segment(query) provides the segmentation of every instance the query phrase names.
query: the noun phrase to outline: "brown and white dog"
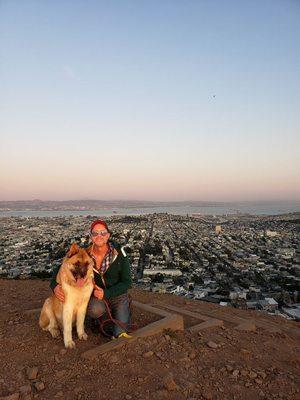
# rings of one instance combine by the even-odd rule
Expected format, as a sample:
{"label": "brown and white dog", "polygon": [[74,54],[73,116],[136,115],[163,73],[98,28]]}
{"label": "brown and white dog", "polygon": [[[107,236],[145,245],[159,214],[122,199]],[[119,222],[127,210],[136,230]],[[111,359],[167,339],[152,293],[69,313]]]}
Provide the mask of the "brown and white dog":
{"label": "brown and white dog", "polygon": [[72,326],[76,324],[77,332],[79,339],[87,340],[87,335],[84,330],[84,321],[88,303],[94,287],[93,278],[93,268],[94,262],[85,249],[79,247],[75,242],[71,247],[63,261],[56,278],[57,283],[61,285],[65,295],[65,300],[62,304],[54,294],[45,300],[40,316],[39,323],[40,327],[44,330],[49,331],[54,338],[59,336],[59,328],[62,328],[63,332],[64,343],[66,348],[72,348],[76,346],[72,338]]}

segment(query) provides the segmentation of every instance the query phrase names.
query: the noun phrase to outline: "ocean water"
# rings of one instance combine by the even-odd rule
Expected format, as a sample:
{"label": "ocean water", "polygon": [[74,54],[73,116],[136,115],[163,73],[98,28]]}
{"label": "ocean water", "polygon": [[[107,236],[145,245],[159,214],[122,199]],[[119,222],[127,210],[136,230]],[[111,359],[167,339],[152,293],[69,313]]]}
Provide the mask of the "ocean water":
{"label": "ocean water", "polygon": [[0,211],[0,217],[14,216],[35,217],[75,216],[84,216],[88,215],[99,216],[126,215],[139,215],[157,213],[165,213],[181,215],[192,214],[215,215],[238,214],[267,215],[275,215],[293,212],[300,212],[300,202],[290,203],[252,203],[243,203],[225,206],[191,206],[187,205],[183,206],[164,206],[137,208],[111,208],[77,211],[67,211],[69,210],[54,211]]}

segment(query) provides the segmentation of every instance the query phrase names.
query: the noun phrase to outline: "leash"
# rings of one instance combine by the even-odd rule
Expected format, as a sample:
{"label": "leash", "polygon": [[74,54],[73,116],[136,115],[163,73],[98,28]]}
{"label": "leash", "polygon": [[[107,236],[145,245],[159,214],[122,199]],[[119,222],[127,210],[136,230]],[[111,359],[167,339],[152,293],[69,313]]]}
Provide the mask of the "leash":
{"label": "leash", "polygon": [[[112,337],[110,336],[112,335],[105,331],[104,326],[109,323],[113,323],[113,324],[117,325],[127,333],[131,333],[135,331],[138,327],[137,324],[133,323],[129,323],[127,324],[117,319],[113,318],[111,312],[108,301],[104,299],[102,299],[105,305],[106,309],[106,313],[108,317],[104,321],[101,316],[99,319],[100,325],[100,330],[103,335],[107,337]],[[128,295],[129,300],[129,304],[130,316],[131,318],[131,304],[132,300],[130,295]]]}

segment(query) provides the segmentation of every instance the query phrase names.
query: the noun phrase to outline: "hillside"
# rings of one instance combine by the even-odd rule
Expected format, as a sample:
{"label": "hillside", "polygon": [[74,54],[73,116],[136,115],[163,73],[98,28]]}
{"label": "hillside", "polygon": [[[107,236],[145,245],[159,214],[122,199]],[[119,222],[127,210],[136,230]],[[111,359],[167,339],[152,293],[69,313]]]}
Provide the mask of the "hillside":
{"label": "hillside", "polygon": [[[216,399],[300,399],[299,385],[300,353],[300,331],[298,323],[250,311],[240,310],[163,294],[155,294],[132,289],[131,293],[134,300],[163,308],[178,307],[183,311],[197,313],[223,321],[223,326],[213,327],[193,332],[188,329],[200,322],[189,316],[184,316],[185,331],[164,331],[153,336],[130,342],[120,349],[109,352],[89,361],[82,358],[81,353],[108,341],[86,329],[89,336],[87,342],[81,342],[75,337],[76,349],[65,351],[61,337],[55,340],[39,329],[36,314],[29,314],[25,311],[39,308],[50,292],[48,282],[39,280],[0,280],[1,315],[0,320],[0,399],[65,399],[69,400],[118,399],[172,399],[177,400]],[[157,319],[156,316],[134,309],[134,320],[141,327]],[[236,328],[245,322],[243,331]]]}

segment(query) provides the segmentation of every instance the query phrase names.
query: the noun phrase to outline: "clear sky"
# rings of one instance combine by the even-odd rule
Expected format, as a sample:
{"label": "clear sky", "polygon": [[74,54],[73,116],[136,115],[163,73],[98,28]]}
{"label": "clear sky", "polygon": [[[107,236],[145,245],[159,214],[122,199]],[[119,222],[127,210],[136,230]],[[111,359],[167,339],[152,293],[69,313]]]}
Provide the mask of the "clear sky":
{"label": "clear sky", "polygon": [[41,199],[84,199],[191,200],[300,200],[300,0],[138,0],[134,1],[68,0],[35,1],[0,0],[0,122],[1,126],[0,175],[0,200]]}

